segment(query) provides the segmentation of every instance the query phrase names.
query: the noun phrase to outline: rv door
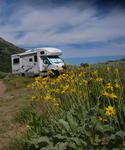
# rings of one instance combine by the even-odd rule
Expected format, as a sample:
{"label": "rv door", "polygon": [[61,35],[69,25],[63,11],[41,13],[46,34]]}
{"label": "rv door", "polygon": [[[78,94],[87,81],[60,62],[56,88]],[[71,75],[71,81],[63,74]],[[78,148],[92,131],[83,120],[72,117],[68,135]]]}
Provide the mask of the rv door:
{"label": "rv door", "polygon": [[48,68],[50,64],[49,60],[47,58],[43,58],[43,71],[47,71]]}
{"label": "rv door", "polygon": [[16,57],[11,57],[12,61],[12,73],[15,74],[19,74],[20,72],[20,59],[17,55]]}

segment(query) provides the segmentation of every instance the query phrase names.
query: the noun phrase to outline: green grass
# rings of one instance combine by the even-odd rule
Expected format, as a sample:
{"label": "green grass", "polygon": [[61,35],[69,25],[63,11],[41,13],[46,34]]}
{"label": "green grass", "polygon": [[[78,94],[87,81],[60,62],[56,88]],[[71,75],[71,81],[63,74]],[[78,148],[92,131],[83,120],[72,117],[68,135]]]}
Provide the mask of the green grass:
{"label": "green grass", "polygon": [[1,79],[5,78],[8,74],[4,72],[0,72],[0,79]]}
{"label": "green grass", "polygon": [[19,75],[13,75],[11,74],[7,76],[4,80],[4,82],[8,85],[8,89],[11,90],[12,88],[12,90],[16,88],[17,89],[24,88],[28,87],[26,86],[31,83],[32,81],[33,83],[34,78],[28,77],[23,77]]}
{"label": "green grass", "polygon": [[32,117],[33,113],[35,113],[35,109],[31,106],[27,106],[23,108],[22,107],[20,111],[16,113],[15,118],[14,120],[18,122],[24,124],[22,123],[26,123],[33,118]]}

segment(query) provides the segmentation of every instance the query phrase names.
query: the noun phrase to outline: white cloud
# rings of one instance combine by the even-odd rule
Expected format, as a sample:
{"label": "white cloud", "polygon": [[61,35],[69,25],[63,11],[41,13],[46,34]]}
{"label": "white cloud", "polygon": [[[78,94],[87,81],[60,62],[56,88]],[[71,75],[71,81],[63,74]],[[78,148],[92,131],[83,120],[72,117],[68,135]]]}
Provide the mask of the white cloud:
{"label": "white cloud", "polygon": [[[90,6],[83,10],[77,10],[79,9],[71,6],[67,7],[57,7],[51,8],[53,7],[37,9],[30,6],[26,6],[13,13],[9,19],[9,20],[4,26],[0,24],[0,35],[5,38],[11,42],[15,43],[17,45],[25,47],[31,46],[36,47],[39,45],[48,45],[62,47],[66,46],[70,44],[81,44],[95,42],[104,42],[118,38],[125,37],[125,29],[124,31],[125,23],[125,17],[124,12],[120,11],[117,9],[112,10],[110,13],[102,17],[98,15],[98,10]],[[119,50],[115,50],[117,46],[113,44],[113,45],[106,46],[107,50],[102,49],[99,51],[92,48],[86,51],[79,50],[80,54],[70,48],[70,52],[66,52],[66,56],[71,52],[72,55],[84,56],[95,55],[107,55],[113,52],[116,56],[119,52]],[[125,48],[119,45],[119,49],[121,54]],[[17,37],[20,31],[23,32],[22,36]],[[4,19],[1,14],[0,19]],[[108,50],[111,49],[111,51]]]}

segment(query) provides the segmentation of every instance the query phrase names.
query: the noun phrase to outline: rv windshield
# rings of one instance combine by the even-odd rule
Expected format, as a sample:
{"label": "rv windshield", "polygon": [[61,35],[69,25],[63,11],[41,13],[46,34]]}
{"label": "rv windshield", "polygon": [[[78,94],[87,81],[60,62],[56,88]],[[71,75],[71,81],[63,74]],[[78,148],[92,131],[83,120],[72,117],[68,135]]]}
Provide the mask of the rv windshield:
{"label": "rv windshield", "polygon": [[53,63],[57,63],[55,64],[62,63],[63,63],[63,61],[60,57],[56,56],[48,56],[48,59]]}

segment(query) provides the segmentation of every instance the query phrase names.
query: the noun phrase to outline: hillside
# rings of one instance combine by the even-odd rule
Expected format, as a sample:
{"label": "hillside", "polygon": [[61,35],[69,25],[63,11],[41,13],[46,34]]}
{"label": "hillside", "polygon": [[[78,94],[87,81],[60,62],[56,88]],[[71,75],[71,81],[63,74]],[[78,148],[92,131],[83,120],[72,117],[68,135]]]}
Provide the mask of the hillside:
{"label": "hillside", "polygon": [[18,47],[11,43],[10,43],[2,38],[0,38],[0,71],[5,72],[10,72],[11,70],[11,60],[10,56],[13,54],[19,53],[24,51],[24,49]]}
{"label": "hillside", "polygon": [[125,58],[121,58],[123,59],[114,60],[110,60],[105,63],[111,64],[109,63],[122,63],[123,62],[124,63],[125,62]]}

